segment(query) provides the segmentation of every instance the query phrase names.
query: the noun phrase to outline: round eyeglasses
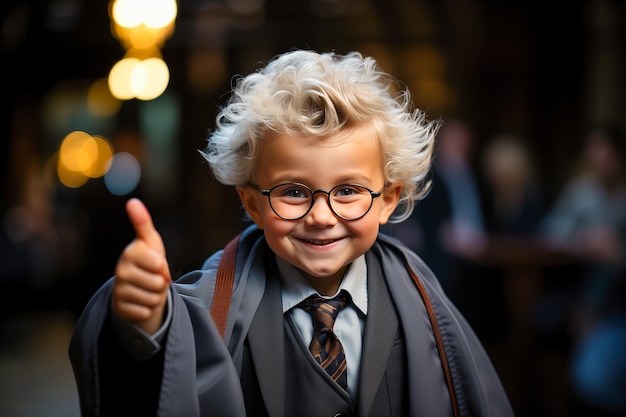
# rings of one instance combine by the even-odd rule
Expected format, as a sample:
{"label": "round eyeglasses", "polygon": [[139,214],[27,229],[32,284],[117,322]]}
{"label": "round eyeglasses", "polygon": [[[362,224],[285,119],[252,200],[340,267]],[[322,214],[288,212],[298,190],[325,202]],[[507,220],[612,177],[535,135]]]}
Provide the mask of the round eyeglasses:
{"label": "round eyeglasses", "polygon": [[286,183],[277,185],[269,189],[263,189],[252,183],[247,184],[268,197],[270,206],[276,215],[285,220],[298,220],[307,215],[314,205],[314,194],[323,193],[327,195],[327,202],[332,212],[338,217],[344,220],[356,220],[361,218],[369,212],[375,198],[379,197],[382,191],[376,192],[357,184],[340,184],[327,191],[319,189],[314,191],[304,184],[296,183]]}

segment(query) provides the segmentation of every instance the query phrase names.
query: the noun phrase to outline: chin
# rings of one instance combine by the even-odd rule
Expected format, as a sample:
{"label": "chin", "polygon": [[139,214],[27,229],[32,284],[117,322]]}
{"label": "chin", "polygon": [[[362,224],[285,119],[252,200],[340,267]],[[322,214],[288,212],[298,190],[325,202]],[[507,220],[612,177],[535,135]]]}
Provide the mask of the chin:
{"label": "chin", "polygon": [[339,275],[343,276],[343,272],[345,271],[345,266],[341,266],[343,267],[328,269],[330,268],[300,268],[305,274],[313,278],[318,279],[331,279]]}

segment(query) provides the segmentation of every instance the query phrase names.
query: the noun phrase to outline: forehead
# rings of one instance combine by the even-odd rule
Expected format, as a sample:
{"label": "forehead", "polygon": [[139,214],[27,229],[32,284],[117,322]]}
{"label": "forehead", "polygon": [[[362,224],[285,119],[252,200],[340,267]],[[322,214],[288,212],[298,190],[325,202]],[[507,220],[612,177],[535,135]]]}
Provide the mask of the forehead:
{"label": "forehead", "polygon": [[254,172],[254,179],[265,186],[283,181],[301,181],[313,186],[328,187],[346,181],[367,182],[377,184],[384,179],[383,172],[383,154],[376,130],[371,123],[341,130],[338,134],[325,137],[313,137],[301,135],[277,134],[261,141],[258,158]]}

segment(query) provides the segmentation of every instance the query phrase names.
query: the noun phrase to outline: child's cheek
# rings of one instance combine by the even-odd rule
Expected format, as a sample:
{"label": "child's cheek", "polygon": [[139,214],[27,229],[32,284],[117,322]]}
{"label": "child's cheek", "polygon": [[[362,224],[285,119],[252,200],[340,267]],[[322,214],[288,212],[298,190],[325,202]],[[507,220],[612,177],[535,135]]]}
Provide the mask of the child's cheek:
{"label": "child's cheek", "polygon": [[265,230],[266,239],[270,238],[273,240],[278,240],[288,236],[294,227],[297,222],[291,221],[287,221],[279,218],[271,211],[264,213],[262,220],[263,226],[264,232]]}

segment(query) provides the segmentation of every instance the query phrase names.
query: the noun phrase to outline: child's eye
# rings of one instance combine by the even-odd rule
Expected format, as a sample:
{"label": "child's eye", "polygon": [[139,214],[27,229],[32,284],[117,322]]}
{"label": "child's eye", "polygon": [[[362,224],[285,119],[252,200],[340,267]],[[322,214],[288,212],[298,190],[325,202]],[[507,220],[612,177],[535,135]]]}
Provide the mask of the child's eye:
{"label": "child's eye", "polygon": [[308,199],[310,196],[310,191],[302,186],[295,184],[285,184],[284,186],[278,187],[275,191],[276,196],[281,198],[298,199]]}
{"label": "child's eye", "polygon": [[359,193],[358,189],[352,186],[340,186],[336,191],[335,196],[339,197],[346,196],[350,196]]}
{"label": "child's eye", "polygon": [[285,196],[293,198],[305,198],[305,196],[301,189],[289,189],[291,190],[287,190],[284,194]]}
{"label": "child's eye", "polygon": [[360,187],[352,185],[341,185],[335,188],[335,192],[333,193],[333,197],[349,197],[358,195],[364,193],[364,189]]}

